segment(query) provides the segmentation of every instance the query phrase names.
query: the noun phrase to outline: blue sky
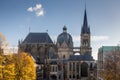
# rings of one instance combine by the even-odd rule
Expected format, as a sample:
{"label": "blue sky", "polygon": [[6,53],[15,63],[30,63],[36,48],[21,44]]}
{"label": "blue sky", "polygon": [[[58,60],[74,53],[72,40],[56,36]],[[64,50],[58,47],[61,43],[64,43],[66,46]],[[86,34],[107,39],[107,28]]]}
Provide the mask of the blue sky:
{"label": "blue sky", "polygon": [[[49,34],[52,38],[53,38],[59,35],[62,31],[63,26],[66,25],[68,29],[68,32],[73,36],[74,40],[74,44],[75,46],[79,46],[80,45],[79,41],[82,23],[83,23],[83,18],[85,6],[85,0],[0,0],[0,32],[4,34],[6,36],[7,40],[11,45],[12,46],[17,46],[17,44],[19,39],[24,39],[27,35],[29,32],[29,27],[31,28],[30,32],[46,32],[47,29]],[[86,5],[88,20],[89,26],[90,24],[92,38],[92,42],[91,42],[93,53],[94,58],[96,58],[98,49],[99,47],[107,45],[116,45],[119,43],[120,39],[119,35],[120,33],[120,0],[86,0]],[[37,9],[36,7],[37,4]]]}

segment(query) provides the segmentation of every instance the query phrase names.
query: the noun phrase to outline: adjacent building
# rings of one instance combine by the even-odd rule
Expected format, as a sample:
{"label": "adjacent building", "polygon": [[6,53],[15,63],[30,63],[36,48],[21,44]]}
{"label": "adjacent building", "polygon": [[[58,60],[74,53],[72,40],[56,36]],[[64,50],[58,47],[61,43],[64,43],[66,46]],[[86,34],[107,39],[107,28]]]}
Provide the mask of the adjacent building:
{"label": "adjacent building", "polygon": [[110,53],[117,50],[118,48],[120,51],[120,47],[118,46],[103,46],[99,48],[98,52],[98,56],[97,69],[97,79],[99,80],[103,80],[103,76],[104,64],[105,56],[107,56],[107,54],[111,54]]}

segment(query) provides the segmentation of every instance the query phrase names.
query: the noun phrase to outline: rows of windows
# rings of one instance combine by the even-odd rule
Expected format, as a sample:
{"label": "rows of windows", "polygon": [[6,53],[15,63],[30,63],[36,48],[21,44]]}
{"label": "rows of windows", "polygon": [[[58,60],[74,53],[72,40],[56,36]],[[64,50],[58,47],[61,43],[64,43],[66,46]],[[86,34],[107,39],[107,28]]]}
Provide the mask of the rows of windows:
{"label": "rows of windows", "polygon": [[[72,76],[70,73],[69,78],[77,78],[78,79],[80,74],[81,77],[88,77],[88,64],[86,63],[82,63],[81,65],[78,63],[73,62],[71,63],[70,61],[69,66],[69,71],[73,72],[72,71],[74,72],[76,69],[77,74],[76,75],[72,73]],[[92,68],[92,63],[91,66]],[[78,74],[79,74],[79,75],[78,76]]]}
{"label": "rows of windows", "polygon": [[51,66],[51,72],[57,72],[57,66]]}
{"label": "rows of windows", "polygon": [[71,78],[75,79],[75,78],[79,79],[80,77],[78,74],[76,77],[74,73],[72,77],[72,75],[69,75],[70,80]]}
{"label": "rows of windows", "polygon": [[[79,63],[72,62],[72,64],[70,61],[69,66],[69,71],[73,71],[71,70],[75,71],[76,70],[78,74],[79,72],[79,65],[80,67]],[[73,67],[72,68],[72,66],[73,66]]]}

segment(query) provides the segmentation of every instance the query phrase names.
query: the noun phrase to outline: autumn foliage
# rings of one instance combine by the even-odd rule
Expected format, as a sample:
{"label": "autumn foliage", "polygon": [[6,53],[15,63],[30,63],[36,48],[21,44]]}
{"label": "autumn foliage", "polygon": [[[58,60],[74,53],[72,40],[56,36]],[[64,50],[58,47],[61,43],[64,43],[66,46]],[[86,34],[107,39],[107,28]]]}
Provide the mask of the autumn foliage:
{"label": "autumn foliage", "polygon": [[115,49],[117,50],[112,51],[108,54],[105,56],[104,67],[104,71],[103,72],[104,76],[104,80],[120,80],[120,50],[119,49]]}
{"label": "autumn foliage", "polygon": [[0,54],[0,80],[35,80],[36,78],[36,70],[34,65],[35,65],[33,60],[30,55],[26,54],[28,53],[21,52],[17,54],[3,55]]}

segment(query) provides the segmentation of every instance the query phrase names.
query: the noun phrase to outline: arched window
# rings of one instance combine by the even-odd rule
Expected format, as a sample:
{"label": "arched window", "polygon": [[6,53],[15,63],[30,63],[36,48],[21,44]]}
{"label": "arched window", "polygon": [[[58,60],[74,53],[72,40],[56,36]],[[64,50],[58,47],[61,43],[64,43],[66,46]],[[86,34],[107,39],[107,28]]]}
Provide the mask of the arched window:
{"label": "arched window", "polygon": [[51,79],[53,80],[57,80],[57,76],[55,75],[51,75]]}
{"label": "arched window", "polygon": [[65,59],[65,55],[63,55],[63,59]]}
{"label": "arched window", "polygon": [[90,70],[93,70],[93,66],[91,62],[90,65]]}
{"label": "arched window", "polygon": [[55,72],[55,67],[53,65],[53,72]]}
{"label": "arched window", "polygon": [[71,66],[72,66],[70,61],[69,64],[69,69],[71,72]]}
{"label": "arched window", "polygon": [[75,78],[75,74],[73,74],[73,80]]}
{"label": "arched window", "polygon": [[81,77],[88,77],[88,64],[84,62],[84,63],[81,64]]}
{"label": "arched window", "polygon": [[77,75],[77,79],[79,79],[79,75]]}
{"label": "arched window", "polygon": [[61,75],[59,75],[59,79],[61,79]]}
{"label": "arched window", "polygon": [[71,78],[71,75],[69,75],[69,78]]}
{"label": "arched window", "polygon": [[79,64],[78,62],[76,66],[77,68],[77,73],[79,73]]}
{"label": "arched window", "polygon": [[75,71],[75,62],[73,62],[73,71]]}

